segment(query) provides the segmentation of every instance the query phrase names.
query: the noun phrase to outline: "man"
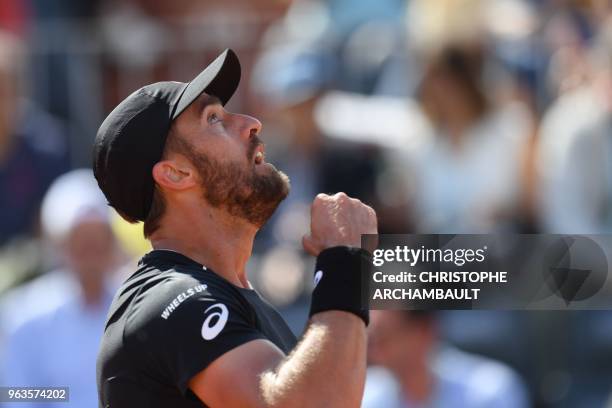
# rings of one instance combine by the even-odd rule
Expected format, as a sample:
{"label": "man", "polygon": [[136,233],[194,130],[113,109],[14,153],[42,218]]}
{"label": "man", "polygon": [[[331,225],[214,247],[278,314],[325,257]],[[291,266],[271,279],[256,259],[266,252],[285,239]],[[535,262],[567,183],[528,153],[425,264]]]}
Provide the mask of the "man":
{"label": "man", "polygon": [[359,406],[364,386],[367,312],[360,307],[359,270],[368,253],[360,247],[360,234],[376,232],[376,218],[374,210],[343,194],[317,196],[311,208],[311,232],[302,239],[305,250],[318,258],[309,324],[298,345],[282,318],[251,288],[244,271],[257,232],[289,192],[288,178],[265,161],[263,145],[258,137],[262,124],[249,116],[231,113],[222,108],[236,89],[240,78],[240,65],[234,52],[226,50],[189,84],[166,82],[145,86],[128,97],[106,118],[97,135],[94,151],[94,173],[110,204],[128,221],[143,221],[154,250],[141,259],[140,267],[120,288],[110,310],[98,360],[98,385],[101,407],[230,407]]}
{"label": "man", "polygon": [[[65,174],[54,181],[42,202],[41,223],[47,243],[60,260],[59,268],[45,273],[41,276],[4,294],[0,299],[0,334],[7,334],[1,349],[4,359],[0,359],[0,384],[12,386],[66,386],[70,388],[70,403],[76,407],[94,407],[98,398],[95,385],[95,363],[101,334],[105,323],[106,313],[111,302],[118,268],[124,260],[112,230],[110,212],[105,199],[97,186],[90,169],[78,169]],[[48,401],[9,403],[9,407],[46,408],[58,405]]]}
{"label": "man", "polygon": [[379,407],[394,408],[441,407],[476,408],[494,407],[520,408],[530,406],[527,393],[521,380],[515,372],[503,364],[493,360],[464,352],[441,342],[437,326],[436,312],[426,311],[407,311],[390,310],[373,312],[368,345],[368,358],[370,363],[376,365],[368,369],[367,380],[362,408]]}

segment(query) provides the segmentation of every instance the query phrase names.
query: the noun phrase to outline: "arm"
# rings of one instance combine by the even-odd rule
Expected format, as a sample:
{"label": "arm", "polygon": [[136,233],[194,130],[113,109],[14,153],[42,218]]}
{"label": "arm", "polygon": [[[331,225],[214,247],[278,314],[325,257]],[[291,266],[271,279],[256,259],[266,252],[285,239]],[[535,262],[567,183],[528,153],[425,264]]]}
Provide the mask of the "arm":
{"label": "arm", "polygon": [[314,315],[302,339],[290,355],[286,357],[270,342],[263,340],[255,340],[226,353],[190,381],[190,388],[210,407],[300,407],[305,406],[358,407],[362,397],[365,374],[365,358],[366,346],[365,325],[360,318],[349,313],[340,311],[330,311]]}
{"label": "arm", "polygon": [[[338,310],[330,310],[313,314],[306,331],[296,348],[286,358],[280,350],[267,340],[254,340],[227,352],[190,380],[189,386],[199,398],[211,407],[296,407],[315,406],[338,407],[358,407],[361,401],[365,379],[366,357],[366,333],[364,321],[355,314]],[[313,204],[311,216],[311,234],[304,238],[304,247],[310,254],[317,255],[324,249],[340,245],[361,246],[361,234],[376,233],[376,220],[374,211],[357,200],[352,200],[342,193],[334,196],[319,195]],[[355,279],[359,279],[358,271],[354,271]]]}

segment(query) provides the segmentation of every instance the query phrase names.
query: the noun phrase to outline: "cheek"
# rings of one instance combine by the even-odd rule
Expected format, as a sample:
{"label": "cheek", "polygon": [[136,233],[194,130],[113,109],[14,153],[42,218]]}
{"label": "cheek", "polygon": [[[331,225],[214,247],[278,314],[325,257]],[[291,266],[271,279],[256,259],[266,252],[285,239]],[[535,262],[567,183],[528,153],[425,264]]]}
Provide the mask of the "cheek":
{"label": "cheek", "polygon": [[196,146],[199,152],[204,155],[222,163],[231,163],[244,162],[247,154],[245,146],[240,143],[236,140],[225,134],[220,133],[208,138],[198,146]]}

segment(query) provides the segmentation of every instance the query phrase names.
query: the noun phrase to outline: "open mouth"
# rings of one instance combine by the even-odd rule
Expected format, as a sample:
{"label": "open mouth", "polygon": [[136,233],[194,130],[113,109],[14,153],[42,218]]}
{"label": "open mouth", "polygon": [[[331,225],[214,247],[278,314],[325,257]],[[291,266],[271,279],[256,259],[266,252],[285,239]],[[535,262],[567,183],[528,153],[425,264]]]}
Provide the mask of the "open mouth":
{"label": "open mouth", "polygon": [[254,158],[254,163],[258,165],[263,163],[265,159],[265,156],[263,151],[262,150],[258,150],[255,155]]}
{"label": "open mouth", "polygon": [[249,148],[247,153],[249,157],[255,165],[259,165],[265,162],[265,148],[263,143],[257,136],[251,137]]}

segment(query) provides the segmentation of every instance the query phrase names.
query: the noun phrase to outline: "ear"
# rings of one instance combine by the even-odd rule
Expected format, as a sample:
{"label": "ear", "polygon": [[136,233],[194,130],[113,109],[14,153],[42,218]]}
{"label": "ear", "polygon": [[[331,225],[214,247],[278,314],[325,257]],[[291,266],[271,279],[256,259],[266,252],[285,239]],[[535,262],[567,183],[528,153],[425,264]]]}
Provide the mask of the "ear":
{"label": "ear", "polygon": [[180,164],[172,160],[164,160],[155,164],[152,170],[153,179],[154,179],[156,183],[166,189],[175,190],[183,190],[188,189],[197,184],[194,176],[194,172],[192,168],[187,166],[180,166]]}

